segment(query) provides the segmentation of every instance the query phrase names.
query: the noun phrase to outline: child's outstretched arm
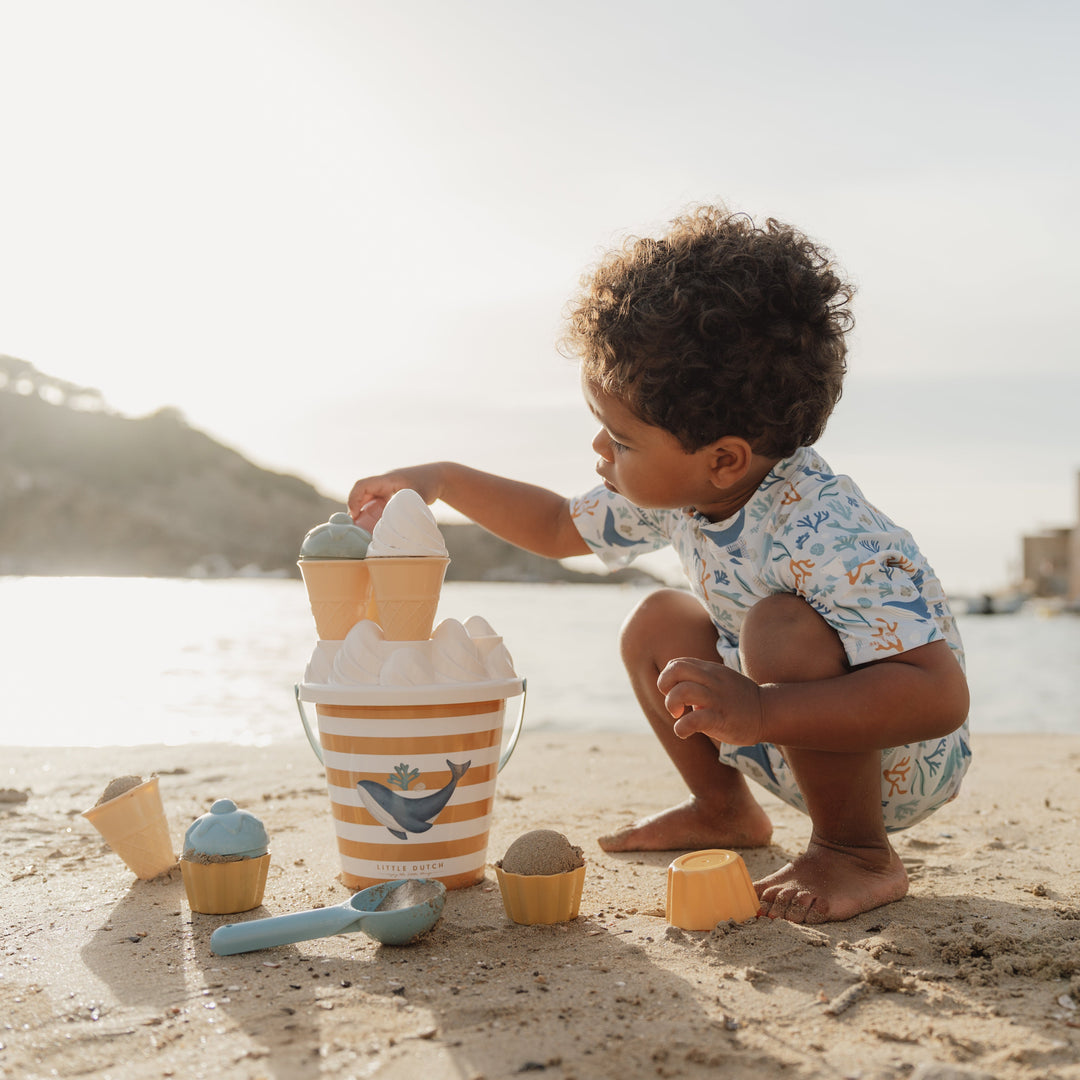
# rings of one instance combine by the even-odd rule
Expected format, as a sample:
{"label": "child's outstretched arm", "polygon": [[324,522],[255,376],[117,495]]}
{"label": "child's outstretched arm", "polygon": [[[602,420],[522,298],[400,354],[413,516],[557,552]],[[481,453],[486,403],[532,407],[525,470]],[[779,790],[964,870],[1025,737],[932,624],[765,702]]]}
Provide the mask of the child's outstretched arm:
{"label": "child's outstretched arm", "polygon": [[428,504],[440,500],[489,531],[514,545],[549,558],[560,559],[589,553],[589,548],[578,532],[570,515],[569,500],[548,489],[498,476],[451,462],[438,462],[394,470],[381,475],[360,479],[354,485],[348,499],[349,511],[358,525],[371,529],[380,516],[387,500],[397,491],[406,488],[415,489]]}

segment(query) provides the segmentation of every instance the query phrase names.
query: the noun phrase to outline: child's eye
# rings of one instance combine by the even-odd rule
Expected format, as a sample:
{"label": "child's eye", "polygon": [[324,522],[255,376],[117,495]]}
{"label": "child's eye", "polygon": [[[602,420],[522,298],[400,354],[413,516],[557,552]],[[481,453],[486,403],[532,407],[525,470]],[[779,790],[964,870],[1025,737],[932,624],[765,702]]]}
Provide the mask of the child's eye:
{"label": "child's eye", "polygon": [[610,445],[613,451],[617,453],[620,453],[629,449],[629,447],[613,438],[610,438]]}

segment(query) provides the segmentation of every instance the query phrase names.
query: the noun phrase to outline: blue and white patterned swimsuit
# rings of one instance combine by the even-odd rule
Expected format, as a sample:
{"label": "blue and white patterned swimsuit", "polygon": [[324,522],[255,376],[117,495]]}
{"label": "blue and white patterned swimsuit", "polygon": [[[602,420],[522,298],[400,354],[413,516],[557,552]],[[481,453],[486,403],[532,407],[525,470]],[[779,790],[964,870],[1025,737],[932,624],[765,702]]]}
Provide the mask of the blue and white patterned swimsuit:
{"label": "blue and white patterned swimsuit", "polygon": [[[761,597],[792,592],[806,600],[839,635],[850,663],[854,666],[944,639],[964,667],[963,645],[941,585],[911,536],[870,504],[849,477],[836,475],[813,448],[803,448],[774,467],[749,502],[733,518],[714,523],[691,509],[643,510],[601,486],[571,501],[571,512],[579,532],[592,550],[611,568],[628,565],[638,555],[670,545],[676,550],[693,592],[707,608],[718,634],[717,651],[725,664],[740,671],[738,645],[743,616]],[[882,751],[882,805],[886,828],[893,831],[915,824],[955,796],[971,759],[967,720],[958,730],[945,737]],[[775,745],[762,743],[754,746],[720,745],[720,759],[748,775],[788,803],[806,813],[805,803],[786,762]]]}

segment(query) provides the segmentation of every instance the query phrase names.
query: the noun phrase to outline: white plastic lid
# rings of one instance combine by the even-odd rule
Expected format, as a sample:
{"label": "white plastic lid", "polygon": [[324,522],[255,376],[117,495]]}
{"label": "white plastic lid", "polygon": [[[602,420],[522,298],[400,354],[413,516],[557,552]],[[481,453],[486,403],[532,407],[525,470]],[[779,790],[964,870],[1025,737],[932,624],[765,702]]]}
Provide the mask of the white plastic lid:
{"label": "white plastic lid", "polygon": [[353,706],[453,704],[497,700],[520,695],[523,690],[523,678],[516,677],[511,679],[425,685],[386,686],[376,685],[357,685],[347,686],[305,682],[299,685],[299,696],[301,700],[318,704]]}

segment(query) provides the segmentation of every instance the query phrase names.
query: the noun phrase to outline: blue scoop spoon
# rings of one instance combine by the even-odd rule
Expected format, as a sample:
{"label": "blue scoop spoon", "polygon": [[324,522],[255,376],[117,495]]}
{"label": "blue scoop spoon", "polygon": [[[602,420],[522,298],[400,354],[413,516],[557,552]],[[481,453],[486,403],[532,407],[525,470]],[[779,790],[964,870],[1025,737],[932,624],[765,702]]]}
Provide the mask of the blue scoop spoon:
{"label": "blue scoop spoon", "polygon": [[[214,931],[210,940],[211,951],[218,955],[230,955],[343,933],[362,931],[383,944],[404,945],[434,927],[441,916],[445,900],[446,888],[441,882],[427,879],[404,879],[381,883],[362,890],[340,905],[221,926]],[[410,881],[438,890],[428,898],[413,905],[376,910],[391,893]]]}

